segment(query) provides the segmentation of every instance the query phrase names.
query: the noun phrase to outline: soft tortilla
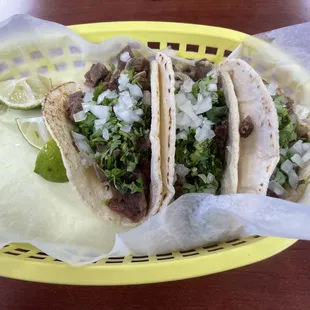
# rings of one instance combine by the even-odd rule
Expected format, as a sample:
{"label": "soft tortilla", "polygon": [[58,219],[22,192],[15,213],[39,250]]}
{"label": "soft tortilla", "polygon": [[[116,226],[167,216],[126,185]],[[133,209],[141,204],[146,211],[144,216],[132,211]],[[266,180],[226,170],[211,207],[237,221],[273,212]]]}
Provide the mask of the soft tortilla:
{"label": "soft tortilla", "polygon": [[[81,159],[79,153],[74,146],[73,139],[71,135],[72,123],[67,119],[66,112],[66,102],[69,95],[79,90],[75,83],[71,82],[55,88],[47,95],[43,107],[43,116],[47,127],[58,146],[62,155],[63,162],[66,169],[68,179],[86,204],[98,215],[105,219],[126,225],[131,224],[130,220],[117,214],[108,207],[105,202],[108,199],[112,198],[112,192],[100,182],[92,168],[85,169],[81,164]],[[151,177],[150,194],[149,211],[146,218],[151,216],[157,213],[160,207],[162,199],[162,187],[160,163],[161,162],[159,136],[160,117],[159,108],[159,96],[158,65],[154,60],[151,64],[151,91],[152,117],[150,135],[151,149],[152,153],[151,162]]]}
{"label": "soft tortilla", "polygon": [[222,63],[220,67],[221,72],[227,72],[231,77],[238,102],[239,107],[240,121],[246,118],[244,117],[250,116],[254,125],[253,131],[249,137],[240,139],[240,146],[238,193],[253,193],[266,195],[270,178],[280,158],[279,149],[279,143],[278,120],[276,109],[269,93],[261,78],[255,70],[244,61],[237,59],[228,59]]}
{"label": "soft tortilla", "polygon": [[238,173],[239,153],[240,143],[239,126],[240,122],[239,113],[238,102],[234,90],[233,84],[231,78],[227,72],[223,71],[224,72],[220,72],[220,78],[222,83],[225,99],[226,104],[229,110],[228,119],[228,136],[226,144],[225,156],[226,162],[226,167],[222,178],[221,187],[221,194],[233,194],[237,193],[238,185]]}
{"label": "soft tortilla", "polygon": [[171,59],[166,55],[162,53],[157,53],[156,60],[159,65],[159,75],[160,97],[160,112],[161,116],[160,129],[162,169],[163,191],[163,200],[162,207],[167,206],[175,194],[174,184],[175,166],[175,154],[176,132],[176,109],[174,93],[175,89],[175,78]]}
{"label": "soft tortilla", "polygon": [[[165,197],[163,205],[167,205],[171,200],[175,193],[174,186],[175,164],[176,123],[176,107],[174,91],[175,91],[175,76],[171,60],[166,54],[158,53],[156,59],[159,64],[161,98],[160,96],[161,106],[161,141],[163,185],[165,190]],[[221,192],[223,194],[233,194],[237,192],[238,182],[239,137],[239,120],[238,103],[234,91],[231,79],[227,72],[223,72],[220,77],[223,85],[225,98],[229,109],[229,118],[228,116],[229,128],[227,146],[225,154],[226,156],[226,167],[223,174]],[[192,66],[195,63],[191,62]]]}

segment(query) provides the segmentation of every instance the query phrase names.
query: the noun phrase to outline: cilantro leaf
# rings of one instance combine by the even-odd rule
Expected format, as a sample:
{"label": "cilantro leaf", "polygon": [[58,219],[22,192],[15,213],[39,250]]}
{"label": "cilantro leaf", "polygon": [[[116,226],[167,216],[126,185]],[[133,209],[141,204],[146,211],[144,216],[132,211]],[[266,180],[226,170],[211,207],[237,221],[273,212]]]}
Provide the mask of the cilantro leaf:
{"label": "cilantro leaf", "polygon": [[93,133],[94,121],[97,119],[95,115],[94,115],[90,112],[88,112],[85,120],[82,121],[77,123],[76,124],[78,128],[78,131],[89,139],[90,135]]}
{"label": "cilantro leaf", "polygon": [[102,80],[96,88],[95,88],[92,100],[95,102],[97,102],[97,100],[100,94],[104,91],[103,83]]}

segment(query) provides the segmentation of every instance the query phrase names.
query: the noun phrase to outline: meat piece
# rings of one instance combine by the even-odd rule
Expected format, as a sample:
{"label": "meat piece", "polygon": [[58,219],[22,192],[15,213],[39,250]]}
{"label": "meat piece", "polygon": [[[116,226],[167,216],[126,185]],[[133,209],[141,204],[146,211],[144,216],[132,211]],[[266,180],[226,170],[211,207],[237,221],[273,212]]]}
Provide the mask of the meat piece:
{"label": "meat piece", "polygon": [[93,168],[95,172],[97,177],[100,181],[100,182],[104,182],[108,181],[108,180],[96,162],[95,164],[94,162],[93,167]]}
{"label": "meat piece", "polygon": [[99,82],[106,77],[109,73],[108,69],[102,64],[98,63],[97,64],[93,64],[90,69],[84,76],[86,80],[85,83],[86,86],[93,88],[98,85]]}
{"label": "meat piece", "polygon": [[118,195],[114,195],[114,197],[110,200],[109,204],[109,208],[119,214],[124,216],[128,218],[134,222],[139,222],[147,213],[148,206],[146,197],[144,192],[138,192],[133,194],[129,194],[121,195],[118,191]]}
{"label": "meat piece", "polygon": [[103,79],[103,82],[109,82],[111,78],[113,73],[111,72],[109,72],[107,76]]}
{"label": "meat piece", "polygon": [[279,198],[279,196],[275,193],[269,189],[267,189],[267,196],[275,198]]}
{"label": "meat piece", "polygon": [[228,132],[228,122],[229,121],[225,120],[220,122],[215,126],[215,130],[214,131],[216,136],[217,142],[223,145],[227,144],[226,143]]}
{"label": "meat piece", "polygon": [[202,59],[198,61],[197,60],[195,64],[196,70],[197,75],[196,76],[198,80],[203,78],[211,71],[213,66],[212,63],[205,59]]}
{"label": "meat piece", "polygon": [[185,178],[181,178],[178,174],[177,176],[177,179],[174,185],[175,193],[175,194],[174,198],[176,199],[183,195],[184,193],[183,185],[184,185]]}
{"label": "meat piece", "polygon": [[294,102],[291,98],[287,98],[287,102],[286,105],[285,105],[289,113],[289,114],[293,114],[294,112]]}
{"label": "meat piece", "polygon": [[146,197],[148,197],[150,181],[150,163],[149,158],[143,158],[139,164],[139,171],[144,183],[144,190],[146,194]]}
{"label": "meat piece", "polygon": [[111,78],[108,84],[108,89],[111,90],[116,90],[118,87],[118,80],[120,76],[120,70],[116,69],[111,76]]}
{"label": "meat piece", "polygon": [[74,121],[73,115],[83,110],[82,104],[84,95],[82,91],[78,91],[68,96],[67,107],[67,114],[69,119],[73,121]]}
{"label": "meat piece", "polygon": [[135,73],[139,73],[145,71],[147,76],[148,71],[149,73],[150,64],[148,60],[142,56],[137,56],[139,57],[134,57],[128,64],[130,70],[130,67],[133,67],[135,72]]}
{"label": "meat piece", "polygon": [[193,81],[197,81],[198,80],[197,75],[197,70],[195,66],[189,65],[188,66],[184,68],[182,72],[189,76]]}
{"label": "meat piece", "polygon": [[143,71],[138,73],[133,76],[133,81],[137,80],[137,83],[141,86],[143,91],[148,90],[150,90],[150,85],[149,80],[148,80],[146,71]]}
{"label": "meat piece", "polygon": [[250,116],[248,116],[241,122],[240,126],[239,131],[241,137],[243,138],[247,138],[252,132],[254,128],[254,125]]}
{"label": "meat piece", "polygon": [[131,46],[126,46],[125,48],[121,50],[117,56],[118,64],[118,68],[121,72],[124,69],[128,61],[134,57],[133,53],[130,47]]}

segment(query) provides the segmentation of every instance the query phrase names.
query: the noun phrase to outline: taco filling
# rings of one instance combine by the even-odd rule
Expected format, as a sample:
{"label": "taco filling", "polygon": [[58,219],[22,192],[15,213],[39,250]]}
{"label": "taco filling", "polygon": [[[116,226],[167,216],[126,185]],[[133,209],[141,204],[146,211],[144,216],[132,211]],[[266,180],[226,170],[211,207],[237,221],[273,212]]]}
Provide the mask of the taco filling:
{"label": "taco filling", "polygon": [[183,64],[174,66],[175,76],[176,125],[176,144],[175,159],[176,167],[175,198],[186,193],[194,193],[201,192],[214,194],[219,193],[222,177],[225,167],[225,156],[226,142],[228,134],[228,108],[226,105],[223,90],[217,88],[217,72],[212,70],[212,64],[205,60],[195,62],[195,66]]}
{"label": "taco filling", "polygon": [[137,223],[148,211],[150,179],[151,146],[149,137],[151,122],[150,64],[143,56],[135,56],[131,48],[127,47],[117,55],[117,64],[108,67],[101,63],[94,64],[85,75],[85,84],[92,89],[85,93],[80,91],[70,95],[68,100],[67,113],[68,118],[75,124],[72,134],[75,144],[81,155],[81,164],[87,168],[92,167],[103,185],[109,186],[113,194],[113,198],[106,202],[111,209]]}
{"label": "taco filling", "polygon": [[294,104],[293,100],[285,96],[281,90],[275,90],[274,86],[270,84],[268,88],[271,93],[277,112],[279,123],[279,134],[280,156],[280,160],[271,178],[268,189],[267,194],[269,196],[286,199],[289,199],[295,196],[294,200],[298,200],[307,181],[307,178],[302,177],[300,174],[301,169],[307,167],[310,163],[310,142],[309,137],[297,128],[297,116],[295,113],[293,108]]}

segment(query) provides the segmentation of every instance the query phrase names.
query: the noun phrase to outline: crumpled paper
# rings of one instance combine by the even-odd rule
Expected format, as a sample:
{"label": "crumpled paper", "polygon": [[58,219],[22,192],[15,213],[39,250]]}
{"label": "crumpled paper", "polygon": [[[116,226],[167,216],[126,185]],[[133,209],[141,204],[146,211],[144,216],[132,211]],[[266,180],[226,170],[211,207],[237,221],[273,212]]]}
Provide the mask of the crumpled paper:
{"label": "crumpled paper", "polygon": [[[40,115],[40,110],[24,111],[3,111],[3,106],[0,115],[0,246],[13,242],[29,242],[49,255],[73,265],[81,265],[93,262],[107,256],[151,255],[169,252],[176,250],[186,250],[212,243],[252,235],[275,236],[302,239],[310,239],[310,209],[303,205],[310,205],[310,188],[307,189],[299,204],[273,198],[246,194],[215,196],[203,194],[194,194],[184,195],[146,222],[132,230],[114,225],[95,216],[76,196],[69,183],[59,184],[47,182],[33,172],[37,151],[26,142],[16,127],[15,118],[26,118]],[[55,85],[67,81],[74,80],[82,85],[83,75],[94,61],[104,62],[117,53],[123,45],[130,43],[134,48],[139,48],[145,56],[152,57],[153,53],[150,49],[131,39],[124,37],[118,37],[99,44],[89,43],[64,26],[23,15],[18,15],[0,24],[0,80],[25,76],[39,73],[50,77]],[[251,41],[250,46],[245,42],[231,56],[238,56],[263,67],[270,64],[264,55],[272,54],[273,48],[263,49]],[[264,70],[266,80],[277,77],[277,69],[283,68],[289,72],[292,67],[299,68],[291,59],[289,67],[286,63],[279,63],[279,58],[273,56],[273,71]],[[291,78],[290,89],[292,93],[297,95],[307,76],[306,71],[300,81],[296,74]],[[302,104],[305,100],[308,89],[303,89]],[[303,57],[304,62],[310,63],[307,57]],[[274,42],[278,36],[273,33]],[[282,54],[281,60],[286,59]]]}

